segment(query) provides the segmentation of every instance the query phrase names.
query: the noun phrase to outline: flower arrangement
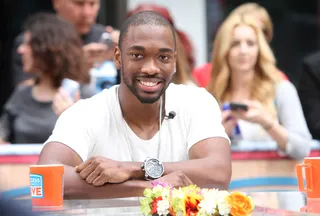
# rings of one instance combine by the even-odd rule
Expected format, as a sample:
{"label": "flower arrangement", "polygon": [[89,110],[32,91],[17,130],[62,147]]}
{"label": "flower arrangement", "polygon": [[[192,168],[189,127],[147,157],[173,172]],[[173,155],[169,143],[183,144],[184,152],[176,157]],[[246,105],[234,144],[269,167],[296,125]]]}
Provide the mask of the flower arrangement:
{"label": "flower arrangement", "polygon": [[141,209],[142,214],[146,216],[248,216],[253,212],[254,206],[251,197],[239,192],[234,192],[230,193],[224,190],[212,189],[202,189],[194,185],[177,189],[165,183],[154,181],[151,190],[150,188],[144,189],[144,197],[140,199]]}

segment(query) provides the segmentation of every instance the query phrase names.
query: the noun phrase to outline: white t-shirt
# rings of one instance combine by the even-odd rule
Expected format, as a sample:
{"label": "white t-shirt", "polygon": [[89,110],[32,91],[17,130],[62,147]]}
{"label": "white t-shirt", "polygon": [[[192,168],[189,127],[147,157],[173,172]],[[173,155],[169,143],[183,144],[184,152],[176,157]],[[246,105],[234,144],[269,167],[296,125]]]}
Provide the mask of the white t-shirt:
{"label": "white t-shirt", "polygon": [[165,104],[165,108],[167,115],[170,111],[174,111],[177,115],[172,119],[165,119],[162,124],[161,129],[160,148],[159,145],[159,131],[149,140],[143,140],[134,133],[123,118],[118,97],[118,85],[104,90],[100,93],[88,99],[81,100],[65,111],[58,119],[52,134],[46,142],[60,142],[68,146],[76,152],[84,161],[88,159],[92,156],[101,156],[119,161],[142,161],[149,157],[153,157],[158,158],[158,146],[159,148],[159,159],[164,162],[174,162],[188,159],[188,150],[196,143],[207,138],[214,137],[223,137],[229,140],[224,128],[221,123],[221,113],[218,104],[212,95],[208,93],[205,89],[191,86],[170,84],[166,91]]}

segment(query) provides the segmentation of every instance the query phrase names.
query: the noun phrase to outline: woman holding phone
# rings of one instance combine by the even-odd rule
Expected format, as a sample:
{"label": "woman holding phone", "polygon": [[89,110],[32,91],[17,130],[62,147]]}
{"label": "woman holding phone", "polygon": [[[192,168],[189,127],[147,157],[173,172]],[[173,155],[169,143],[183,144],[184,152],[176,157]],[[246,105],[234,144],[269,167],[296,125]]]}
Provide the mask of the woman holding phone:
{"label": "woman holding phone", "polygon": [[79,36],[73,26],[59,18],[54,14],[40,13],[32,16],[25,22],[24,43],[19,46],[18,51],[22,58],[23,68],[25,72],[36,76],[36,81],[29,85],[18,85],[5,105],[3,112],[0,118],[0,143],[43,143],[51,133],[58,117],[55,113],[52,107],[52,101],[64,79],[67,78],[81,82],[85,82],[88,78],[88,74],[83,56],[82,47],[82,43]]}
{"label": "woman holding phone", "polygon": [[[310,149],[311,136],[308,130],[301,106],[295,87],[288,81],[284,79],[278,71],[275,64],[275,58],[265,38],[254,17],[247,15],[234,15],[226,20],[220,27],[215,38],[212,60],[212,74],[210,82],[207,89],[217,100],[221,105],[225,107],[226,103],[234,102],[239,103],[232,106],[233,108],[228,107],[222,112],[223,118],[223,123],[230,138],[233,139],[236,131],[241,135],[240,139],[252,141],[265,141],[274,140],[278,144],[279,150],[294,158],[300,159],[309,155]],[[247,106],[247,110],[242,108]]]}

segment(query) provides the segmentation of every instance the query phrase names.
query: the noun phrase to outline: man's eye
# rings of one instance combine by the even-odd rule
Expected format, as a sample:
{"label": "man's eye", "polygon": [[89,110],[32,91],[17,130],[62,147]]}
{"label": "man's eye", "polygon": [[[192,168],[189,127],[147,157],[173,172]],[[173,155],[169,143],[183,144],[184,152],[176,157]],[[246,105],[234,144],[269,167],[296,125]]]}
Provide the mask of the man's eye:
{"label": "man's eye", "polygon": [[161,60],[166,61],[170,58],[169,57],[164,55],[161,55],[160,58]]}
{"label": "man's eye", "polygon": [[131,54],[132,58],[137,59],[141,59],[144,57],[140,54],[132,54],[132,56]]}

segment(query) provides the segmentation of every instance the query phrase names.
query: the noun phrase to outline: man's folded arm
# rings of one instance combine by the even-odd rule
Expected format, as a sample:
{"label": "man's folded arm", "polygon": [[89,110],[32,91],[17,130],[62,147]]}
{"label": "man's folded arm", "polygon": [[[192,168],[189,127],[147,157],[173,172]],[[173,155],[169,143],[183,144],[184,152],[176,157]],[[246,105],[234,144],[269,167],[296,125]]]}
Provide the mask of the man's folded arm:
{"label": "man's folded arm", "polygon": [[[231,152],[229,142],[226,138],[220,137],[213,137],[201,141],[192,146],[189,151],[189,160],[174,162],[168,162],[164,163],[164,175],[167,175],[176,171],[181,171],[195,184],[200,187],[205,188],[209,188],[228,189],[229,181],[230,183],[232,169],[231,166]],[[141,171],[138,178],[143,180],[144,176],[144,173],[145,172]],[[132,162],[138,169],[142,162]]]}
{"label": "man's folded arm", "polygon": [[115,184],[106,184],[102,186],[98,187],[89,184],[83,179],[80,176],[75,170],[75,167],[83,162],[79,155],[69,147],[61,143],[57,142],[50,142],[45,145],[41,152],[38,162],[38,164],[63,164],[65,168],[64,175],[64,197],[67,199],[90,199],[113,198],[132,197],[143,196],[143,190],[147,187],[149,187],[149,182],[142,180],[130,180],[123,183]]}
{"label": "man's folded arm", "polygon": [[189,156],[190,160],[183,161],[172,163],[164,163],[165,170],[165,174],[173,172],[176,170],[180,170],[184,173],[190,178],[192,182],[203,188],[212,188],[227,189],[230,181],[231,175],[231,154],[229,142],[227,139],[221,137],[216,137],[214,138],[209,138],[201,141],[192,146],[189,151]]}

